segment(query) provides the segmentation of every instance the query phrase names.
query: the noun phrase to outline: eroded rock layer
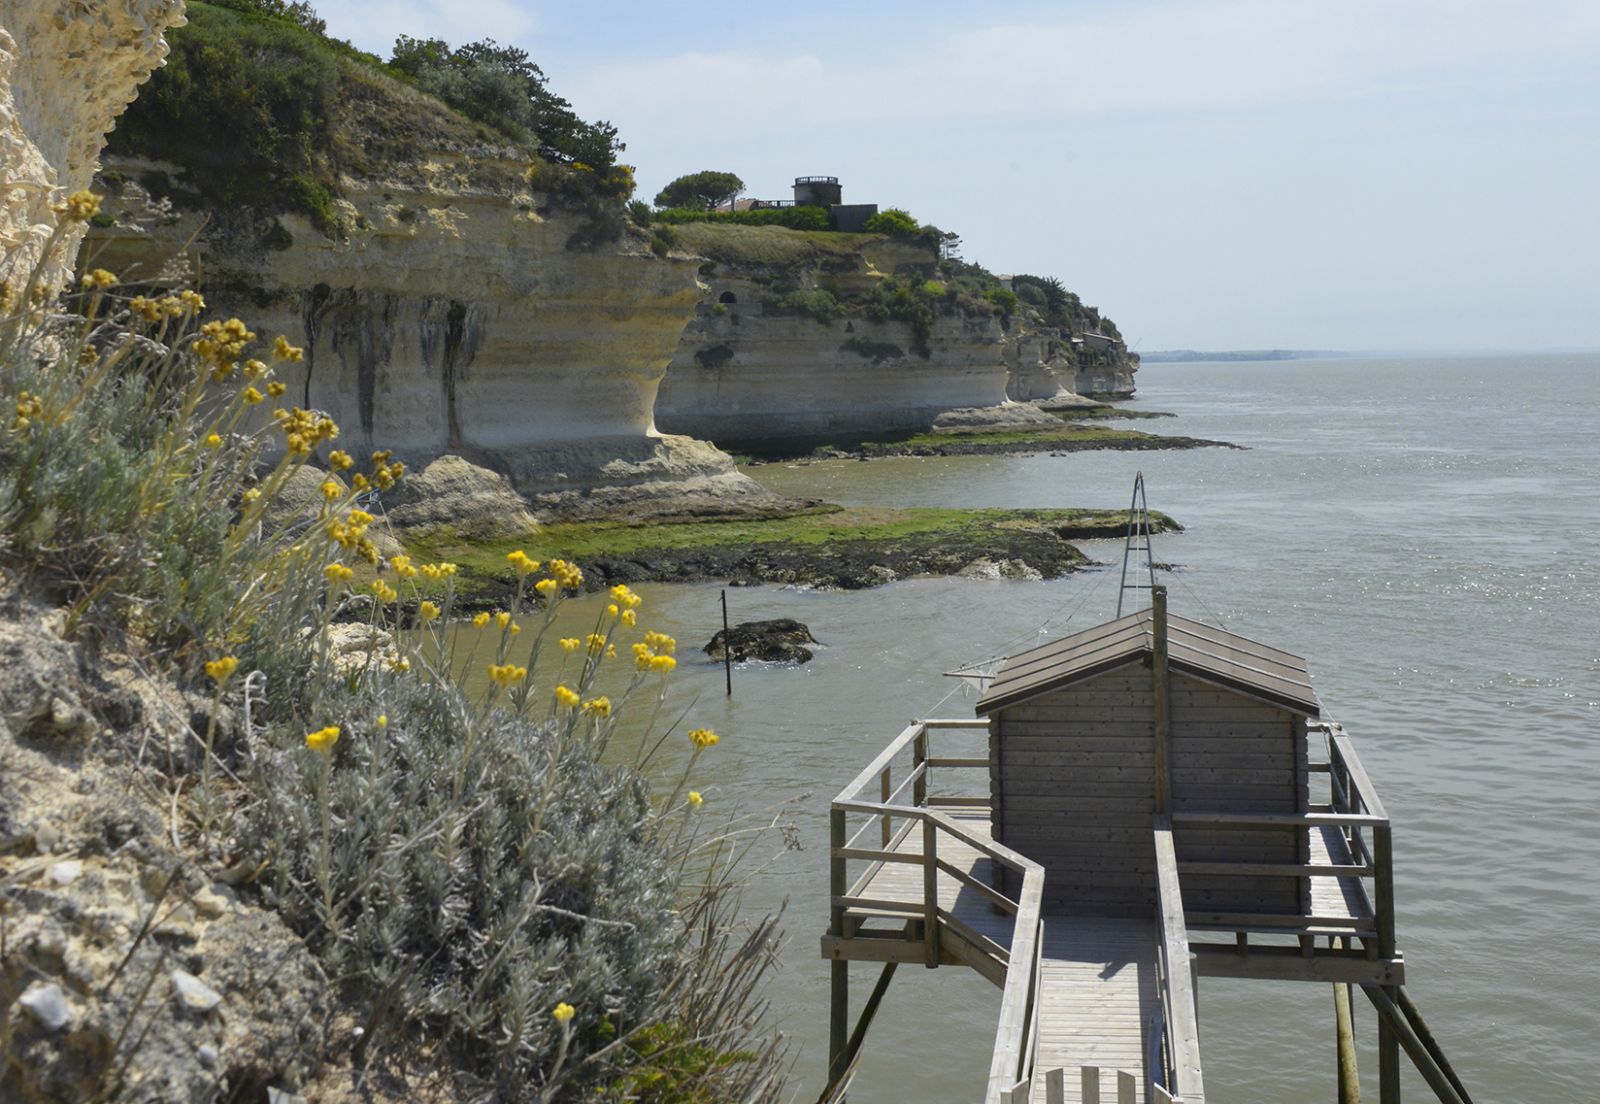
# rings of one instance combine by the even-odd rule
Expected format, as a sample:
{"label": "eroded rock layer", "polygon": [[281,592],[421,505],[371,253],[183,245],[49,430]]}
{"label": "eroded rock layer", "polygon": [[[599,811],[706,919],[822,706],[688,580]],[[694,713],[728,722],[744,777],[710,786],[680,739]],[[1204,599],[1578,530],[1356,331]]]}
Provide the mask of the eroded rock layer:
{"label": "eroded rock layer", "polygon": [[[239,314],[262,336],[282,334],[305,349],[304,362],[279,367],[292,403],[329,412],[342,427],[340,445],[353,452],[389,447],[415,467],[451,453],[506,475],[518,492],[548,517],[623,512],[647,516],[686,513],[770,511],[783,504],[736,470],[727,455],[701,443],[656,433],[652,418],[657,386],[701,291],[690,257],[653,255],[640,234],[589,250],[566,247],[589,215],[559,206],[527,184],[524,164],[442,152],[427,159],[420,181],[343,181],[339,210],[341,235],[326,237],[300,217],[280,213],[271,228],[215,211],[195,211],[148,232],[98,231],[99,263],[129,270],[167,267],[186,246],[213,309]],[[127,205],[142,203],[139,181],[176,167],[124,161],[113,176]]]}
{"label": "eroded rock layer", "polygon": [[68,280],[83,230],[82,222],[59,228],[56,209],[66,195],[88,186],[108,131],[144,80],[166,57],[165,28],[183,23],[183,0],[0,0],[0,211],[0,277],[12,295],[19,294],[36,268],[35,287],[58,291]]}

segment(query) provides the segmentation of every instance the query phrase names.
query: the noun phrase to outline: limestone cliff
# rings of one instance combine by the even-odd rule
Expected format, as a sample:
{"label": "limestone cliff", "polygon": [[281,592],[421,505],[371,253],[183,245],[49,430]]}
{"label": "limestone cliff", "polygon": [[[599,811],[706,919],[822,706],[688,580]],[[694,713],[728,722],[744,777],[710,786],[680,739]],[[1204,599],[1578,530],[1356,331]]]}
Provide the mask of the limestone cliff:
{"label": "limestone cliff", "polygon": [[88,186],[108,131],[150,72],[161,64],[167,50],[162,31],[183,22],[183,0],[0,0],[0,222],[0,280],[17,294],[37,267],[37,287],[56,291],[68,281],[83,225],[59,227],[55,209],[66,195]]}
{"label": "limestone cliff", "polygon": [[1102,378],[1084,374],[1083,340],[1064,329],[1050,327],[1030,308],[1004,309],[1005,297],[983,298],[983,288],[1000,283],[970,266],[943,264],[930,249],[876,235],[810,233],[772,227],[688,223],[673,230],[679,246],[708,258],[701,275],[711,291],[684,332],[658,395],[655,418],[663,428],[755,449],[764,441],[866,437],[932,429],[1057,423],[1030,404],[1075,399],[1085,385],[1094,393],[1132,392],[1131,368]]}
{"label": "limestone cliff", "polygon": [[[1008,322],[990,302],[951,289],[922,293],[937,274],[937,257],[926,248],[877,235],[808,233],[773,227],[689,224],[675,230],[680,246],[709,258],[701,273],[711,291],[684,332],[657,399],[656,418],[663,428],[751,446],[765,440],[861,437],[926,429],[942,422],[965,422],[979,409],[988,424],[1035,421],[1038,412],[1008,401],[1007,347],[1014,339]],[[888,283],[900,285],[897,298],[879,294]]]}
{"label": "limestone cliff", "polygon": [[[324,81],[329,153],[283,179],[279,195],[246,181],[260,161],[231,160],[225,135],[180,142],[142,117],[117,134],[102,180],[114,225],[97,228],[86,243],[97,264],[136,279],[188,267],[207,297],[211,313],[236,314],[266,339],[280,333],[305,350],[304,361],[278,371],[290,388],[284,401],[325,411],[342,426],[341,445],[350,451],[389,448],[415,468],[450,453],[501,473],[544,517],[768,512],[787,505],[736,471],[729,457],[702,441],[657,433],[652,417],[657,386],[701,291],[693,258],[651,250],[649,236],[625,223],[621,196],[583,169],[500,144],[496,135],[374,67],[333,53],[317,40],[278,29],[270,46]],[[192,31],[221,39],[230,32],[229,15],[196,4]],[[137,217],[154,196],[171,202],[176,214],[153,225]],[[185,161],[155,161],[150,145]]]}

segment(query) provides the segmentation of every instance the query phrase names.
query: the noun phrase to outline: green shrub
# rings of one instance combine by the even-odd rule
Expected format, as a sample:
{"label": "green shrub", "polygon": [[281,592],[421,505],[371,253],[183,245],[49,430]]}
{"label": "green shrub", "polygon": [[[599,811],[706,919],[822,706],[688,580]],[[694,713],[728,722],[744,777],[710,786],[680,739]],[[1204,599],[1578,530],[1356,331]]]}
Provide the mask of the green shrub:
{"label": "green shrub", "polygon": [[880,233],[895,237],[907,238],[917,236],[922,228],[915,218],[902,209],[888,208],[873,215],[865,223],[863,229],[870,233]]}
{"label": "green shrub", "polygon": [[654,212],[649,204],[641,200],[633,200],[628,203],[628,211],[630,219],[639,227],[647,229],[651,227]]}
{"label": "green shrub", "polygon": [[173,162],[185,168],[185,182],[206,202],[217,207],[252,206],[268,212],[293,211],[306,214],[326,234],[335,226],[329,201],[336,178],[322,153],[332,144],[332,115],[337,105],[339,58],[321,39],[281,19],[247,15],[202,3],[188,4],[188,25],[168,31],[170,54],[123,116],[106,146],[111,153]]}
{"label": "green shrub", "polygon": [[1003,316],[1009,318],[1015,311],[1018,300],[1016,294],[1003,288],[997,287],[985,291],[984,298],[995,306]]}
{"label": "green shrub", "polygon": [[840,303],[834,294],[824,289],[793,290],[764,300],[765,308],[771,313],[804,315],[823,323],[828,323],[842,316],[843,312]]}
{"label": "green shrub", "polygon": [[440,39],[419,40],[402,34],[396,41],[389,65],[413,79],[419,86],[472,119],[483,122],[524,143],[535,144],[565,160],[590,167],[602,179],[607,177],[624,145],[618,140],[616,128],[607,122],[589,123],[578,117],[568,101],[549,91],[547,78],[524,50],[487,39],[453,48]]}
{"label": "green shrub", "polygon": [[898,321],[908,323],[912,329],[913,339],[911,346],[913,352],[925,359],[931,356],[930,340],[937,299],[925,292],[922,284],[914,284],[891,276],[874,286],[862,299],[861,305],[867,317],[876,321]]}
{"label": "green shrub", "polygon": [[[129,296],[98,270],[84,292],[38,312],[33,286],[8,289],[0,330],[0,568],[24,593],[66,606],[65,634],[100,637],[163,678],[202,687],[211,700],[192,735],[141,768],[152,787],[173,795],[174,840],[200,869],[244,861],[261,874],[245,891],[276,909],[315,953],[366,1031],[361,1048],[406,1061],[425,1043],[468,1095],[531,1104],[569,1091],[610,1097],[643,1077],[694,1100],[780,1100],[782,1055],[753,995],[772,959],[770,921],[735,939],[736,868],[722,829],[700,830],[699,794],[684,795],[698,755],[716,741],[697,729],[685,770],[669,792],[652,792],[638,766],[601,766],[601,755],[623,711],[656,708],[666,696],[674,642],[634,627],[636,596],[618,589],[593,641],[558,647],[544,639],[562,599],[583,583],[575,566],[522,561],[504,620],[445,634],[454,606],[454,567],[379,556],[355,497],[360,488],[389,486],[404,468],[378,452],[364,473],[332,445],[338,427],[314,410],[254,415],[284,392],[274,373],[301,356],[283,339],[268,347],[236,320],[200,323],[198,296]],[[330,638],[334,618],[362,618],[364,645],[335,657]],[[453,673],[490,664],[491,689],[469,696]],[[288,508],[284,490],[308,476],[315,502]],[[313,461],[344,473],[349,483],[307,470]],[[612,662],[611,643],[645,650]]]}
{"label": "green shrub", "polygon": [[693,208],[669,208],[655,212],[657,221],[673,224],[700,222],[729,223],[743,225],[778,226],[799,230],[825,231],[831,229],[830,215],[824,207],[803,207],[765,208],[742,211],[709,211]]}

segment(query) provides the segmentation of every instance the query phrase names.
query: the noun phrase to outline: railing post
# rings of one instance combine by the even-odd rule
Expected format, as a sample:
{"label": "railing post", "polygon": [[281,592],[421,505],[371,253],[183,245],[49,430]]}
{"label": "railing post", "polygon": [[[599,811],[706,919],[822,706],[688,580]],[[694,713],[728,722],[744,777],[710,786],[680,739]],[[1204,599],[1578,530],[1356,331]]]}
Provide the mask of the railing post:
{"label": "railing post", "polygon": [[913,770],[922,769],[913,784],[913,805],[923,808],[926,804],[930,770],[927,766],[929,747],[928,729],[922,725],[913,740]]}
{"label": "railing post", "polygon": [[937,854],[936,850],[937,826],[931,818],[925,816],[923,823],[925,962],[926,967],[933,968],[938,965],[940,955],[937,887]]}
{"label": "railing post", "polygon": [[[834,1085],[843,1077],[847,1059],[848,1025],[848,959],[835,958],[830,966],[829,1084]],[[844,937],[844,907],[840,901],[847,891],[846,876],[846,861],[840,853],[848,842],[845,810],[835,807],[830,809],[830,932],[836,937]]]}
{"label": "railing post", "polygon": [[[1392,960],[1396,947],[1394,920],[1392,832],[1388,822],[1373,827],[1374,889],[1375,922],[1380,960]],[[1378,1016],[1379,1104],[1401,1104],[1399,1037],[1386,1017]],[[1392,1000],[1395,987],[1386,987],[1384,991]]]}
{"label": "railing post", "polygon": [[1134,1074],[1126,1070],[1118,1070],[1117,1075],[1117,1096],[1118,1104],[1137,1104],[1138,1084],[1137,1079]]}
{"label": "railing post", "polygon": [[1154,719],[1153,730],[1154,807],[1156,814],[1171,812],[1171,775],[1169,763],[1170,695],[1168,643],[1167,594],[1165,586],[1153,586],[1152,591],[1152,663]]}
{"label": "railing post", "polygon": [[1065,1104],[1065,1073],[1064,1069],[1057,1067],[1045,1072],[1046,1104]]}
{"label": "railing post", "polygon": [[1085,1104],[1100,1104],[1100,1072],[1097,1066],[1085,1066],[1080,1068],[1081,1101]]}
{"label": "railing post", "polygon": [[[889,804],[892,792],[892,766],[886,765],[880,777],[880,784],[881,802],[885,805]],[[880,813],[881,842],[884,849],[888,849],[892,836],[892,819],[888,813]]]}

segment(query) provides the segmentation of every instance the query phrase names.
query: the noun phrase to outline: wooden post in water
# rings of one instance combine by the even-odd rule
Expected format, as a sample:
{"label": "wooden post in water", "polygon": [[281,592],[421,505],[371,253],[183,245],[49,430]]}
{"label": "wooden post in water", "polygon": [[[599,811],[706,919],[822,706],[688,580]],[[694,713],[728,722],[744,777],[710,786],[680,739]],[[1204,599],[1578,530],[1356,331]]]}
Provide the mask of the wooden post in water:
{"label": "wooden post in water", "polygon": [[1168,662],[1167,590],[1163,584],[1152,587],[1152,657],[1154,724],[1154,759],[1155,811],[1158,815],[1170,812],[1170,794],[1171,778],[1168,760],[1170,717],[1170,684]]}
{"label": "wooden post in water", "polygon": [[1333,987],[1335,1000],[1337,1084],[1338,1089],[1337,1104],[1360,1104],[1360,1084],[1354,1033],[1350,985],[1337,983]]}
{"label": "wooden post in water", "polygon": [[726,685],[726,696],[731,697],[732,692],[731,673],[731,640],[729,628],[726,594],[725,587],[721,592],[721,604],[724,639],[724,658]]}

